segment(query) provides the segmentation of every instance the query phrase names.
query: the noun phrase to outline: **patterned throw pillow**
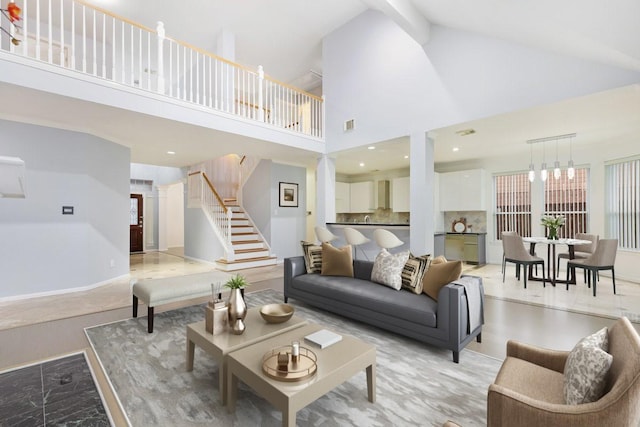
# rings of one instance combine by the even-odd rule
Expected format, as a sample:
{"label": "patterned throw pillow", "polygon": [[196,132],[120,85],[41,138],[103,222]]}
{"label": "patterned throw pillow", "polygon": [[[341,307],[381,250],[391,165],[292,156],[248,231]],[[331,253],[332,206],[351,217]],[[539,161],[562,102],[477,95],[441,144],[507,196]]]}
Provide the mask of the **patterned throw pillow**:
{"label": "patterned throw pillow", "polygon": [[390,254],[386,249],[382,249],[380,253],[376,257],[371,275],[371,281],[388,286],[396,290],[400,290],[402,285],[402,271],[409,257],[409,251],[402,252],[397,254]]}
{"label": "patterned throw pillow", "polygon": [[303,241],[301,242],[302,246],[307,274],[317,273],[321,273],[322,265],[322,247],[313,243]]}
{"label": "patterned throw pillow", "polygon": [[595,402],[602,396],[606,383],[606,377],[614,357],[608,353],[608,332],[606,327],[594,334],[584,338],[572,349],[565,364],[564,375],[564,395],[565,403],[571,405]]}
{"label": "patterned throw pillow", "polygon": [[402,288],[409,290],[417,294],[423,293],[423,277],[430,265],[431,259],[429,254],[417,257],[410,254],[408,259],[404,266],[401,274],[402,282]]}

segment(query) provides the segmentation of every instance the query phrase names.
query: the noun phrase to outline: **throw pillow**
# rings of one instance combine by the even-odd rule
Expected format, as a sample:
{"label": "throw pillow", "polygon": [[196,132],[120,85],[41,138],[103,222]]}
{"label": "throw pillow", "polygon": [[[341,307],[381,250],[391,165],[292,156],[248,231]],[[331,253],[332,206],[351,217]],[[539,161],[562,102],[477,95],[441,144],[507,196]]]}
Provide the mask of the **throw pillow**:
{"label": "throw pillow", "polygon": [[401,274],[402,288],[409,290],[417,294],[421,294],[423,290],[423,277],[429,266],[430,262],[430,255],[425,255],[417,257],[410,254],[408,259],[404,266]]}
{"label": "throw pillow", "polygon": [[565,403],[573,405],[594,402],[602,397],[606,382],[607,374],[612,363],[613,356],[608,353],[608,330],[604,328],[594,334],[584,338],[571,350],[565,364],[564,393]]}
{"label": "throw pillow", "polygon": [[388,286],[396,290],[400,290],[402,285],[402,271],[409,257],[409,251],[401,252],[397,254],[390,254],[386,249],[382,249],[380,253],[376,257],[371,275],[371,281]]}
{"label": "throw pillow", "polygon": [[431,264],[425,274],[423,280],[423,292],[436,301],[438,300],[438,295],[441,288],[447,284],[458,279],[460,277],[462,270],[462,261],[456,261],[446,262],[446,259],[442,262],[443,257],[439,261],[438,256]]}
{"label": "throw pillow", "polygon": [[326,243],[322,243],[322,258],[321,275],[340,276],[353,277],[353,270],[352,249],[352,245],[347,245],[341,248],[336,248],[331,245]]}
{"label": "throw pillow", "polygon": [[322,263],[322,247],[313,243],[306,242],[302,241],[301,243],[302,245],[304,258],[305,262],[306,270],[308,274],[317,273],[321,273]]}

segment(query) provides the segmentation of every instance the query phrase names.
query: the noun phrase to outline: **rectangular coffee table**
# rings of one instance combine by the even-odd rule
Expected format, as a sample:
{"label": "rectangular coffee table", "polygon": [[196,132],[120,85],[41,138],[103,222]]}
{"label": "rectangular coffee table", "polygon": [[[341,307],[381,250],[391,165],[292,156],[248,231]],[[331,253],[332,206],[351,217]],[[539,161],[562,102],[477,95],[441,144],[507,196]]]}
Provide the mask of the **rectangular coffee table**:
{"label": "rectangular coffee table", "polygon": [[[283,426],[296,426],[296,412],[308,405],[361,371],[366,369],[368,400],[375,403],[376,347],[350,336],[344,335],[341,341],[323,349],[304,341],[304,337],[325,327],[315,324],[309,324],[233,352],[227,356],[228,409],[231,413],[235,411],[238,380],[243,382],[282,412]],[[262,362],[264,354],[278,347],[290,345],[292,341],[299,341],[301,346],[311,349],[317,356],[317,371],[314,376],[301,382],[284,382],[273,379],[263,373]]]}
{"label": "rectangular coffee table", "polygon": [[215,336],[205,331],[205,321],[196,322],[187,326],[187,340],[186,367],[187,371],[193,371],[195,344],[215,359],[219,367],[219,389],[223,405],[226,405],[227,391],[226,371],[227,359],[226,354],[290,330],[301,327],[307,323],[304,319],[294,315],[287,322],[276,324],[268,324],[259,313],[260,307],[254,307],[249,309],[245,318],[246,329],[242,335],[235,335],[228,331]]}

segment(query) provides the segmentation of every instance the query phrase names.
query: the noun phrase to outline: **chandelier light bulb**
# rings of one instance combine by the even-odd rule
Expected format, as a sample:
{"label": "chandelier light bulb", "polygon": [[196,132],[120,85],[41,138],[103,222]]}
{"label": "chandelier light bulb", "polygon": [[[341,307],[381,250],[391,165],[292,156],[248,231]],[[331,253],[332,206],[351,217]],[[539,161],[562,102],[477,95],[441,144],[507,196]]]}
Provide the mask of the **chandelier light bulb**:
{"label": "chandelier light bulb", "polygon": [[574,179],[575,175],[575,171],[574,164],[572,160],[571,159],[568,163],[568,167],[567,174],[568,179]]}
{"label": "chandelier light bulb", "polygon": [[529,166],[528,178],[530,182],[534,182],[535,178],[535,172],[533,163],[532,162]]}
{"label": "chandelier light bulb", "polygon": [[541,179],[544,183],[547,179],[548,175],[547,167],[546,163],[542,163],[542,164],[540,173]]}
{"label": "chandelier light bulb", "polygon": [[561,176],[561,171],[559,161],[555,161],[554,165],[554,169],[553,173],[554,179],[558,180]]}

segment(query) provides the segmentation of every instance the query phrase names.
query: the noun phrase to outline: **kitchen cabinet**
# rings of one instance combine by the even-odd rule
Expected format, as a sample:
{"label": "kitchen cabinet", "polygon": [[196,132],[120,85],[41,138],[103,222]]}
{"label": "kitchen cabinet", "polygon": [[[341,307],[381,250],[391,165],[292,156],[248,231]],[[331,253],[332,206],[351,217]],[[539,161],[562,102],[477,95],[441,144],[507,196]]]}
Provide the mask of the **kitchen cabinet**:
{"label": "kitchen cabinet", "polygon": [[445,240],[445,257],[449,260],[461,260],[471,264],[486,264],[486,234],[482,233],[447,233]]}
{"label": "kitchen cabinet", "polygon": [[440,187],[439,191],[440,197],[440,204],[439,209],[442,211],[481,211],[486,210],[486,203],[487,187],[489,184],[486,171],[482,169],[475,169],[455,172],[443,173],[439,174]]}
{"label": "kitchen cabinet", "polygon": [[343,182],[336,182],[335,193],[335,205],[336,213],[350,213],[350,184]]}
{"label": "kitchen cabinet", "polygon": [[394,178],[392,181],[392,208],[393,212],[410,212],[410,177],[402,177],[400,178]]}
{"label": "kitchen cabinet", "polygon": [[366,181],[364,182],[350,183],[350,213],[367,213],[374,210],[374,185],[373,181]]}

